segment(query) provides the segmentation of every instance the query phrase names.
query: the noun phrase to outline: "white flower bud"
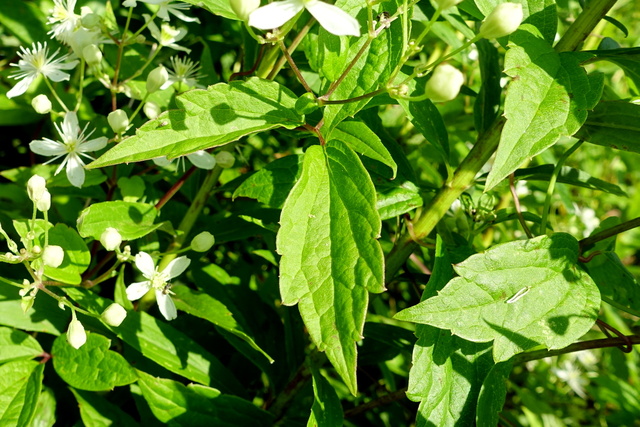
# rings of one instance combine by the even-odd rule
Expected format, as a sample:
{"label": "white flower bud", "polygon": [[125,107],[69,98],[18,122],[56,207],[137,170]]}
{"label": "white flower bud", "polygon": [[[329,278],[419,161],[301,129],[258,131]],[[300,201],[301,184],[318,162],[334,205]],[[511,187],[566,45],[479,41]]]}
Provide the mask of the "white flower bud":
{"label": "white flower bud", "polygon": [[26,295],[21,298],[21,307],[24,313],[26,314],[29,309],[31,309],[35,301],[35,296],[31,295]]}
{"label": "white flower bud", "polygon": [[425,93],[432,102],[443,102],[452,100],[457,96],[464,81],[464,76],[458,69],[448,64],[441,64],[435,68],[431,77],[425,86]]}
{"label": "white flower bud", "polygon": [[156,118],[160,115],[161,111],[161,109],[159,105],[153,102],[146,102],[143,108],[143,110],[146,116],[151,120],[155,119]]}
{"label": "white flower bud", "polygon": [[165,67],[161,65],[150,72],[147,78],[146,84],[146,88],[148,93],[152,93],[156,91],[166,83],[169,79],[169,75]]}
{"label": "white flower bud", "polygon": [[210,233],[205,231],[200,233],[193,238],[191,242],[191,249],[197,252],[207,252],[214,245],[215,241],[215,237]]}
{"label": "white flower bud", "polygon": [[108,114],[107,120],[114,133],[119,134],[125,131],[129,125],[129,119],[125,111],[121,110],[122,109],[118,109]]}
{"label": "white flower bud", "polygon": [[34,202],[37,202],[41,197],[42,199],[43,194],[46,190],[46,180],[42,177],[38,175],[34,175],[27,181],[27,190],[29,198]]}
{"label": "white flower bud", "polygon": [[59,246],[55,245],[49,245],[45,247],[42,256],[42,258],[45,265],[50,267],[55,268],[59,267],[62,263],[64,259],[64,253],[63,249]]}
{"label": "white flower bud", "polygon": [[481,25],[479,33],[483,38],[490,39],[506,36],[514,32],[520,25],[523,19],[523,12],[522,5],[518,3],[512,3],[509,2],[500,4],[489,14]]}
{"label": "white flower bud", "polygon": [[100,64],[102,60],[103,55],[99,48],[94,44],[89,44],[82,49],[82,54],[86,62],[89,66],[96,66]]}
{"label": "white flower bud", "polygon": [[119,232],[115,228],[109,227],[101,234],[100,241],[101,243],[107,250],[112,251],[119,247],[122,242],[122,238]]}
{"label": "white flower bud", "polygon": [[250,14],[260,6],[260,0],[230,0],[230,5],[232,9],[239,18],[244,21],[247,21]]}
{"label": "white flower bud", "polygon": [[76,316],[74,311],[72,311],[73,315],[67,331],[67,340],[70,345],[76,349],[78,349],[86,343],[87,338],[85,330],[81,322],[77,320]]}
{"label": "white flower bud", "polygon": [[52,104],[48,97],[44,94],[40,94],[33,98],[31,104],[35,111],[39,114],[46,114],[50,112],[52,108]]}
{"label": "white flower bud", "polygon": [[221,151],[215,155],[216,162],[220,167],[225,168],[232,168],[235,162],[235,159],[233,155],[227,151]]}
{"label": "white flower bud", "polygon": [[35,204],[37,209],[41,212],[45,212],[49,210],[51,206],[51,196],[46,188],[41,197]]}
{"label": "white flower bud", "polygon": [[116,303],[113,303],[105,309],[101,316],[102,321],[108,325],[112,326],[117,327],[123,322],[127,315],[126,310],[120,305]]}
{"label": "white flower bud", "polygon": [[441,10],[445,10],[450,8],[460,3],[463,0],[434,0],[437,6],[438,5],[441,9]]}

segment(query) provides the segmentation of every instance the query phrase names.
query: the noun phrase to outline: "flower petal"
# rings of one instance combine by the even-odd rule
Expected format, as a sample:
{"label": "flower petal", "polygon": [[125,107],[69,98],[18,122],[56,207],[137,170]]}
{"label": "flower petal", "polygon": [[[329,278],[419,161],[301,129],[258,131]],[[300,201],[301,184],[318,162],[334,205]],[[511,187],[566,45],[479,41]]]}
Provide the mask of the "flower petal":
{"label": "flower petal", "polygon": [[143,274],[147,279],[151,279],[155,273],[155,264],[151,256],[145,252],[139,252],[135,258],[135,262],[136,266]]}
{"label": "flower petal", "polygon": [[7,92],[6,97],[11,98],[22,95],[27,91],[29,87],[36,77],[36,74],[25,77],[16,84],[11,90]]}
{"label": "flower petal", "polygon": [[80,130],[77,115],[74,111],[70,111],[65,114],[63,122],[61,126],[61,136],[64,141],[71,140],[75,140],[80,132]]}
{"label": "flower petal", "polygon": [[156,298],[159,310],[166,320],[174,320],[177,316],[177,312],[175,304],[169,295],[165,293],[161,290],[156,290]]}
{"label": "flower petal", "polygon": [[57,70],[50,70],[48,71],[43,73],[48,79],[54,82],[57,82],[69,80],[70,76],[70,74]]}
{"label": "flower petal", "polygon": [[141,298],[150,290],[151,286],[150,281],[145,281],[143,282],[139,282],[133,283],[126,288],[127,299],[131,301],[137,300]]}
{"label": "flower petal", "polygon": [[185,256],[181,256],[171,261],[163,271],[163,273],[168,274],[169,279],[172,279],[178,276],[184,272],[191,262],[189,258]]}
{"label": "flower petal", "polygon": [[187,157],[192,164],[201,169],[210,170],[214,168],[216,164],[215,157],[203,150],[201,150],[187,155]]}
{"label": "flower petal", "polygon": [[305,4],[306,9],[312,14],[324,29],[333,34],[339,36],[343,35],[360,36],[360,25],[357,20],[337,6],[331,5],[318,0],[313,0]]}
{"label": "flower petal", "polygon": [[69,153],[67,157],[66,174],[69,181],[72,185],[76,187],[81,188],[84,182],[85,178],[84,162],[80,158],[76,153]]}
{"label": "flower petal", "polygon": [[291,19],[304,8],[304,3],[300,0],[286,0],[282,1],[277,1],[257,9],[250,14],[248,24],[262,30],[266,30],[278,28]]}
{"label": "flower petal", "polygon": [[78,147],[77,151],[82,152],[91,152],[99,150],[103,148],[107,145],[108,139],[105,137],[100,137],[85,142]]}
{"label": "flower petal", "polygon": [[58,141],[54,141],[49,139],[45,139],[41,140],[36,140],[32,141],[29,145],[31,151],[37,154],[45,156],[58,156],[63,155],[67,153],[66,146]]}

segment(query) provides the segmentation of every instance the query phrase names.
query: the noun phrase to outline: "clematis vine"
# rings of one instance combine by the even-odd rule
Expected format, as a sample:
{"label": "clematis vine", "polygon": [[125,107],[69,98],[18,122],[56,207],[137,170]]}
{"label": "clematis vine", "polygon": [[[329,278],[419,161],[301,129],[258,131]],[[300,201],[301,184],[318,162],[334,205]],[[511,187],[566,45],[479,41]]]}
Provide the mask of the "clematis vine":
{"label": "clematis vine", "polygon": [[320,24],[326,30],[331,33],[339,36],[343,35],[360,36],[360,26],[357,20],[347,13],[338,7],[318,0],[286,0],[282,1],[276,1],[257,9],[250,14],[248,23],[249,25],[262,30],[268,30],[278,28],[294,17],[304,9],[307,9],[311,14]]}
{"label": "clematis vine", "polygon": [[58,132],[63,142],[56,141],[46,138],[42,140],[35,140],[30,143],[30,148],[34,153],[45,156],[56,156],[44,164],[49,163],[65,155],[65,157],[63,161],[55,172],[56,176],[66,165],[66,171],[67,177],[72,185],[81,188],[85,179],[84,162],[80,156],[94,160],[93,158],[85,153],[96,151],[105,147],[107,143],[107,138],[103,137],[87,140],[94,131],[85,136],[88,123],[83,130],[79,126],[77,116],[75,112],[71,111],[66,114],[61,126],[55,125]]}
{"label": "clematis vine", "polygon": [[190,260],[184,255],[173,260],[161,271],[159,271],[150,255],[145,252],[139,252],[135,258],[135,265],[142,273],[147,280],[146,281],[133,283],[126,288],[127,298],[132,301],[142,298],[146,293],[152,289],[155,291],[156,299],[161,314],[168,320],[174,320],[177,316],[177,311],[175,305],[170,296],[171,293],[169,281],[183,273],[190,264]]}
{"label": "clematis vine", "polygon": [[183,28],[177,29],[166,23],[162,23],[159,29],[148,14],[143,14],[143,16],[153,37],[157,40],[160,46],[173,48],[173,49],[189,53],[191,49],[177,45],[177,43],[185,37],[187,33],[187,30]]}
{"label": "clematis vine", "polygon": [[177,18],[186,22],[195,22],[200,23],[199,19],[195,17],[190,17],[181,12],[190,8],[189,4],[183,2],[172,0],[126,0],[122,3],[124,7],[136,7],[138,1],[153,5],[158,5],[159,7],[157,14],[161,19],[168,22],[170,19],[169,14],[173,14]]}
{"label": "clematis vine", "polygon": [[[216,158],[206,151],[202,150],[197,151],[178,158],[178,169],[182,168],[185,169],[184,161],[185,156],[194,166],[201,169],[209,170],[213,169],[216,165]],[[164,157],[151,159],[156,165],[161,167],[165,167],[171,164],[171,161]]]}

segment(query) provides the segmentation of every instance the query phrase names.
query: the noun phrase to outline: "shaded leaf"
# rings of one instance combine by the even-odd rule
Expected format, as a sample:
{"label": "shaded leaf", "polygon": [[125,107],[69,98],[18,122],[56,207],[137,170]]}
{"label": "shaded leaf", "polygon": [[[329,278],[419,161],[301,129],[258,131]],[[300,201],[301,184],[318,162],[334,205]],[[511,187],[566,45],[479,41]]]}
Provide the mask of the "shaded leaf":
{"label": "shaded leaf", "polygon": [[311,414],[307,423],[307,427],[340,427],[344,425],[344,416],[341,403],[336,391],[331,385],[317,369],[311,369],[313,385],[314,401],[311,410]]}
{"label": "shaded leaf", "polygon": [[[568,184],[584,188],[602,191],[620,196],[627,196],[627,194],[617,185],[593,177],[584,171],[567,166],[563,166],[557,178],[557,182]],[[554,171],[555,165],[549,164],[515,170],[514,176],[518,179],[529,181],[549,181]]]}
{"label": "shaded leaf", "polygon": [[382,224],[374,205],[375,191],[370,179],[359,158],[343,143],[335,140],[324,148],[319,146],[311,146],[305,154],[302,176],[293,189],[282,210],[280,231],[277,236],[277,249],[282,256],[280,264],[280,288],[283,304],[288,305],[299,303],[300,312],[313,340],[321,351],[326,351],[328,357],[351,391],[356,394],[356,341],[361,339],[369,292],[383,292],[383,255],[378,240]]}
{"label": "shaded leaf", "polygon": [[484,380],[477,405],[477,426],[483,426],[492,427],[499,425],[499,414],[504,406],[507,390],[507,380],[514,364],[509,361],[495,364]]}
{"label": "shaded leaf", "polygon": [[113,425],[125,427],[135,427],[140,425],[135,420],[118,406],[113,404],[97,393],[91,393],[86,391],[69,388],[77,399],[80,412],[80,416],[85,427],[99,427]]}
{"label": "shaded leaf", "polygon": [[543,236],[523,241],[517,241],[496,245],[483,253],[474,255],[453,267],[460,276],[452,279],[438,295],[397,314],[396,318],[450,330],[462,338],[476,342],[494,341],[493,355],[496,362],[504,361],[516,354],[539,345],[552,349],[562,348],[572,343],[587,332],[595,322],[600,304],[600,295],[596,285],[586,273],[577,266],[578,243],[572,236],[562,233],[557,233],[550,236]]}
{"label": "shaded leaf", "polygon": [[448,163],[449,157],[449,151],[448,134],[442,117],[439,111],[429,99],[418,102],[409,102],[405,100],[399,100],[398,103],[403,107],[408,118],[411,122],[420,132],[428,142],[436,148],[446,163]]}
{"label": "shaded leaf", "polygon": [[30,335],[24,332],[5,327],[0,327],[0,363],[4,363],[9,361],[21,359],[31,359],[43,354],[43,350],[37,340]]}
{"label": "shaded leaf", "polygon": [[156,230],[163,225],[162,223],[154,224],[158,212],[156,208],[150,204],[119,201],[111,201],[93,204],[82,211],[78,219],[77,227],[79,232],[82,237],[91,237],[96,240],[99,240],[101,235],[108,227],[112,227],[118,230],[123,240],[133,240],[144,236]]}
{"label": "shaded leaf", "polygon": [[576,133],[575,137],[591,143],[631,152],[640,153],[640,113],[640,105],[622,101],[601,101],[589,115],[581,129]]}
{"label": "shaded leaf", "polygon": [[29,426],[32,419],[35,413],[42,386],[44,365],[38,362],[22,360],[6,363],[0,366],[0,425],[7,426],[17,426],[24,427]]}

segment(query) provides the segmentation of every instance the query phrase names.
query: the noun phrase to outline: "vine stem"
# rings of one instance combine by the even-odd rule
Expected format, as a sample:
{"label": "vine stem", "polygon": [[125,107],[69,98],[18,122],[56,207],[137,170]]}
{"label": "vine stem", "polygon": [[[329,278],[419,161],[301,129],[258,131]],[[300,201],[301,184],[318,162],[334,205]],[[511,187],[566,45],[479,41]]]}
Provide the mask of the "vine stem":
{"label": "vine stem", "polygon": [[591,349],[627,346],[629,344],[640,344],[640,336],[636,335],[627,335],[620,337],[616,337],[584,341],[572,344],[565,348],[557,350],[538,350],[529,352],[521,353],[513,357],[513,363],[520,364],[530,361],[542,359],[547,357],[558,356],[564,354]]}
{"label": "vine stem", "polygon": [[640,217],[627,221],[610,228],[601,231],[579,241],[581,252],[583,252],[591,248],[597,242],[608,238],[629,230],[640,226]]}
{"label": "vine stem", "polygon": [[[413,222],[413,237],[406,230],[398,236],[392,249],[386,257],[385,282],[390,282],[417,246],[416,240],[424,239],[434,230],[437,224],[460,194],[473,184],[476,175],[497,149],[500,138],[506,119],[502,117],[495,121],[487,131],[481,135],[472,149],[455,171],[451,180],[442,187],[428,206]],[[608,11],[615,4],[616,0],[592,0],[559,41],[554,49],[559,52],[575,50]],[[581,247],[587,246],[581,243]]]}

